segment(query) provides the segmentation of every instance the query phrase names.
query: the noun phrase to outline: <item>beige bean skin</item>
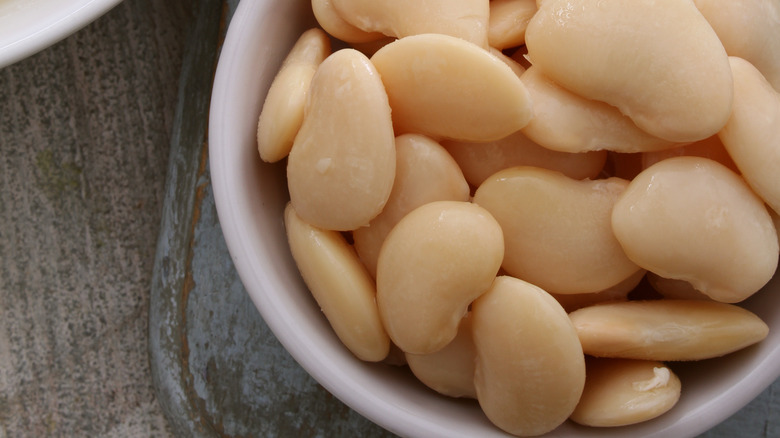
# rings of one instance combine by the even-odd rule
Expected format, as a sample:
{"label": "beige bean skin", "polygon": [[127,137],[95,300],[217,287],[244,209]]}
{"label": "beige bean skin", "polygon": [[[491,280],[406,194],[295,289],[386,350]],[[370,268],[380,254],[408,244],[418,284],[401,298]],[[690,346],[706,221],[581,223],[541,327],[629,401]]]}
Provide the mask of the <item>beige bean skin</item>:
{"label": "beige bean skin", "polygon": [[378,257],[381,246],[389,232],[403,216],[418,207],[429,202],[442,200],[469,201],[470,189],[458,165],[442,146],[427,137],[414,134],[407,134],[396,137],[396,175],[390,196],[382,212],[365,227],[361,227],[353,231],[354,245],[361,259],[371,274],[375,277]]}
{"label": "beige bean skin", "polygon": [[729,55],[743,58],[758,68],[776,90],[780,90],[780,4],[774,0],[694,0],[695,5],[713,28]]}
{"label": "beige bean skin", "polygon": [[532,115],[531,104],[527,90],[512,69],[498,58],[475,45],[451,36],[434,34],[425,34],[403,38],[387,45],[375,53],[371,59],[382,77],[393,112],[393,121],[397,136],[403,133],[421,133],[437,139],[444,138],[471,141],[490,141],[499,139],[515,132],[524,126]]}
{"label": "beige bean skin", "polygon": [[674,157],[659,162],[640,173],[629,185],[615,204],[612,214],[612,227],[617,238],[628,256],[640,266],[663,277],[688,281],[697,289],[717,301],[735,303],[745,299],[760,289],[772,278],[778,263],[777,233],[762,200],[754,194],[741,178],[717,162],[702,157]]}
{"label": "beige bean skin", "polygon": [[490,13],[488,27],[488,41],[490,46],[500,50],[519,46],[525,43],[525,30],[531,18],[535,13],[537,9],[535,0],[490,0]]}
{"label": "beige bean skin", "polygon": [[625,153],[661,150],[671,148],[675,143],[651,135],[637,127],[631,119],[623,114],[615,107],[606,103],[582,97],[567,90],[554,82],[542,73],[539,67],[532,66],[521,76],[534,104],[534,116],[522,130],[525,135],[546,148],[558,151],[574,153],[601,150],[608,150]]}
{"label": "beige bean skin", "polygon": [[341,49],[323,61],[313,79],[302,125],[289,156],[287,166],[287,179],[292,203],[301,218],[319,228],[346,231],[366,225],[381,212],[389,196],[395,175],[395,144],[389,105],[379,76],[367,57],[354,49]]}
{"label": "beige bean skin", "polygon": [[734,108],[730,119],[718,135],[726,149],[747,182],[766,203],[776,211],[780,211],[780,185],[777,180],[780,173],[780,108],[780,93],[776,92],[757,69],[746,61],[740,58],[731,57],[730,61],[734,78]]}
{"label": "beige bean skin", "polygon": [[373,280],[361,263],[352,249],[339,232],[319,229],[308,224],[300,219],[289,202],[285,209],[284,218],[290,249],[304,280],[338,337],[355,356],[366,361],[382,361],[388,354],[390,342],[380,319],[375,300],[375,286]]}
{"label": "beige bean skin", "polygon": [[575,2],[567,0],[545,0],[529,24],[526,33],[526,43],[531,61],[547,76],[565,88],[588,99],[602,101],[617,107],[643,130],[655,136],[674,142],[687,142],[700,140],[717,133],[726,122],[731,112],[732,96],[732,81],[726,52],[716,34],[691,1],[667,0],[640,0],[627,2],[620,0],[586,0]]}
{"label": "beige bean skin", "polygon": [[472,335],[472,318],[468,313],[460,323],[456,337],[446,346],[436,352],[425,355],[406,354],[406,361],[414,375],[427,386],[440,393],[452,397],[462,397],[476,399],[476,390],[474,384],[474,373],[476,353]]}
{"label": "beige bean skin", "polygon": [[681,382],[673,372],[661,362],[619,359],[609,359],[586,357],[586,379],[585,388],[579,403],[571,417],[573,421],[583,425],[597,427],[614,427],[635,424],[655,418],[669,411],[679,400],[681,392]]}
{"label": "beige bean skin", "polygon": [[302,34],[284,60],[268,91],[258,122],[257,139],[260,158],[267,162],[276,162],[286,157],[292,147],[295,136],[300,128],[303,119],[305,103],[311,81],[319,64],[329,55],[331,50],[329,37],[321,30],[313,27]]}
{"label": "beige bean skin", "polygon": [[477,352],[475,382],[478,400],[484,412],[495,425],[512,434],[520,436],[535,436],[549,432],[565,421],[575,408],[585,384],[585,365],[583,353],[575,331],[565,312],[553,298],[540,288],[512,277],[502,276],[497,278],[490,290],[472,304],[473,337]]}
{"label": "beige bean skin", "polygon": [[732,304],[700,300],[653,300],[649,301],[631,301],[600,304],[573,311],[569,316],[576,329],[584,352],[591,356],[664,361],[689,361],[719,357],[759,342],[768,335],[768,327],[761,319],[747,310]]}
{"label": "beige bean skin", "polygon": [[594,151],[582,153],[572,153],[553,151],[537,144],[524,135],[520,130],[510,135],[496,141],[480,143],[446,140],[441,143],[459,164],[468,182],[474,186],[478,186],[490,176],[499,171],[508,168],[518,166],[533,166],[558,171],[573,179],[595,178],[601,171],[606,160],[606,151]]}
{"label": "beige bean skin", "polygon": [[325,31],[330,35],[336,38],[349,43],[362,43],[375,41],[383,38],[384,34],[377,32],[367,32],[354,26],[343,19],[333,5],[333,0],[312,0],[312,10],[316,20]]}
{"label": "beige bean skin", "polygon": [[487,40],[489,5],[488,0],[331,0],[342,19],[367,32],[378,32],[397,38],[426,33],[434,33],[448,35],[465,40],[487,49]]}
{"label": "beige bean skin", "polygon": [[393,342],[406,353],[426,354],[435,352],[447,345],[456,335],[458,326],[470,303],[489,288],[500,266],[503,255],[503,237],[501,227],[485,209],[469,202],[437,201],[421,206],[406,215],[388,235],[380,251],[377,269],[377,303],[383,323]]}
{"label": "beige bean skin", "polygon": [[553,171],[530,167],[515,167],[498,172],[486,180],[475,192],[473,202],[489,210],[503,228],[505,240],[505,255],[502,267],[511,275],[534,284],[551,293],[560,294],[588,293],[601,291],[620,283],[641,269],[627,257],[613,234],[610,219],[613,205],[628,184],[625,180],[616,178],[577,181]]}

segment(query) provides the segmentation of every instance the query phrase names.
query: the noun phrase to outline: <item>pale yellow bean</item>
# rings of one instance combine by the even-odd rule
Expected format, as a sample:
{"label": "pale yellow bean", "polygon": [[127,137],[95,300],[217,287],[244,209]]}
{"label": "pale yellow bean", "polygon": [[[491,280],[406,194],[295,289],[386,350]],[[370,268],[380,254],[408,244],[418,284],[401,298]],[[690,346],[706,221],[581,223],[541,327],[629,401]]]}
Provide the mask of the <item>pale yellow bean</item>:
{"label": "pale yellow bean", "polygon": [[364,43],[379,40],[386,36],[380,32],[368,32],[358,28],[349,23],[342,18],[334,7],[333,0],[312,0],[312,10],[316,20],[327,33],[336,38],[349,43]]}
{"label": "pale yellow bean", "polygon": [[497,278],[489,291],[477,299],[472,305],[473,337],[477,353],[475,373],[475,384],[479,403],[488,418],[499,428],[517,436],[536,436],[551,431],[566,420],[573,411],[581,395],[585,382],[585,368],[584,357],[576,332],[562,307],[545,291],[533,285],[511,277],[502,276]]}
{"label": "pale yellow bean", "polygon": [[612,225],[615,235],[628,256],[640,266],[663,277],[688,281],[698,290],[718,301],[734,303],[745,299],[760,289],[772,278],[778,263],[778,239],[776,230],[762,200],[754,194],[740,177],[717,162],[702,157],[674,157],[659,162],[640,173],[629,185],[615,205],[612,215]]}
{"label": "pale yellow bean", "polygon": [[313,28],[302,34],[284,60],[268,91],[258,121],[257,137],[258,149],[261,159],[267,162],[276,162],[286,157],[292,147],[294,139],[300,128],[303,119],[305,103],[312,78],[318,66],[330,53],[330,39],[321,29]]}
{"label": "pale yellow bean", "polygon": [[486,180],[476,191],[473,201],[489,211],[503,227],[506,252],[502,266],[509,274],[534,284],[551,293],[570,294],[598,292],[613,286],[635,274],[640,268],[627,258],[612,231],[610,220],[613,205],[628,184],[625,180],[614,178],[595,180],[573,180],[558,172],[532,167],[515,167],[498,172]]}
{"label": "pale yellow bean", "polygon": [[490,13],[488,27],[488,41],[490,46],[499,49],[505,49],[519,46],[525,43],[525,31],[528,23],[537,10],[536,4],[536,0],[492,0],[490,3]]}
{"label": "pale yellow bean", "polygon": [[420,133],[436,138],[445,138],[472,141],[490,141],[502,138],[525,126],[532,114],[531,105],[527,90],[512,69],[495,56],[473,44],[448,35],[425,34],[402,38],[381,48],[371,59],[382,77],[390,102],[396,134],[407,133]]}
{"label": "pale yellow bean", "polygon": [[607,151],[594,151],[582,153],[571,153],[554,151],[540,146],[525,136],[520,130],[506,137],[492,142],[478,143],[449,140],[441,143],[458,163],[468,182],[474,186],[478,186],[490,176],[501,170],[517,166],[533,166],[558,171],[573,179],[595,178],[601,172],[606,160]]}
{"label": "pale yellow bean", "polygon": [[587,376],[584,390],[580,401],[571,417],[573,421],[587,426],[600,427],[614,427],[635,424],[655,418],[669,411],[678,402],[681,392],[681,382],[675,373],[661,362],[623,359],[608,359],[588,357],[586,361],[586,372]]}
{"label": "pale yellow bean", "polygon": [[469,202],[436,201],[417,208],[402,218],[388,235],[380,251],[377,270],[377,302],[384,325],[393,342],[405,352],[416,354],[432,353],[446,346],[456,335],[458,326],[470,303],[489,288],[500,266],[503,255],[503,239],[501,227],[485,209]]}
{"label": "pale yellow bean", "polygon": [[544,75],[538,67],[531,66],[521,77],[532,99],[534,116],[522,130],[525,135],[546,148],[558,151],[574,153],[599,150],[608,150],[625,153],[651,151],[671,148],[675,143],[651,135],[642,130],[628,117],[624,115],[615,107],[603,102],[584,98],[565,89]]}
{"label": "pale yellow bean", "polygon": [[753,65],[740,58],[730,57],[734,80],[734,107],[729,121],[719,134],[719,138],[747,182],[762,199],[776,211],[780,211],[780,146],[780,96]]}
{"label": "pale yellow bean", "polygon": [[395,175],[395,144],[388,100],[379,76],[367,57],[354,49],[341,49],[325,59],[312,80],[310,94],[302,125],[289,156],[287,170],[287,177],[291,200],[298,214],[306,221],[320,228],[345,231],[366,225],[381,212],[389,196]]}
{"label": "pale yellow bean", "polygon": [[469,186],[456,162],[440,144],[426,137],[414,134],[406,134],[396,138],[396,175],[390,196],[382,212],[365,227],[361,227],[353,231],[353,237],[356,250],[372,276],[376,276],[377,260],[381,246],[390,231],[402,217],[414,209],[429,202],[443,200],[468,201],[470,196]]}
{"label": "pale yellow bean", "polygon": [[732,81],[726,52],[714,31],[691,1],[665,0],[605,1],[599,0],[545,0],[529,24],[526,33],[526,43],[531,62],[546,75],[565,88],[585,98],[602,101],[617,107],[642,129],[655,136],[674,142],[686,142],[704,139],[718,132],[730,116],[732,99]]}
{"label": "pale yellow bean", "polygon": [[702,300],[654,300],[650,301],[632,301],[600,304],[573,311],[569,316],[576,329],[584,352],[591,356],[664,361],[691,361],[717,357],[736,351],[763,340],[768,333],[768,326],[756,315],[736,305]]}
{"label": "pale yellow bean", "polygon": [[339,232],[319,229],[308,224],[299,218],[291,204],[287,204],[284,215],[285,226],[292,255],[305,282],[341,342],[357,357],[366,361],[381,361],[387,356],[389,349],[389,339],[381,322],[375,299],[376,294],[374,281],[365,269],[350,246]]}
{"label": "pale yellow bean", "polygon": [[460,323],[456,337],[446,346],[436,352],[426,355],[406,354],[406,360],[412,373],[423,383],[430,388],[442,394],[452,397],[462,397],[476,399],[476,390],[474,384],[474,374],[476,351],[472,336],[472,319],[468,313]]}
{"label": "pale yellow bean", "polygon": [[775,0],[693,0],[696,6],[714,29],[728,54],[745,59],[758,68],[776,90],[780,91],[780,4]]}
{"label": "pale yellow bean", "polygon": [[466,40],[486,49],[488,47],[487,40],[489,9],[489,0],[331,0],[342,19],[367,32],[380,32],[386,35],[399,38],[426,33],[434,33],[448,35]]}

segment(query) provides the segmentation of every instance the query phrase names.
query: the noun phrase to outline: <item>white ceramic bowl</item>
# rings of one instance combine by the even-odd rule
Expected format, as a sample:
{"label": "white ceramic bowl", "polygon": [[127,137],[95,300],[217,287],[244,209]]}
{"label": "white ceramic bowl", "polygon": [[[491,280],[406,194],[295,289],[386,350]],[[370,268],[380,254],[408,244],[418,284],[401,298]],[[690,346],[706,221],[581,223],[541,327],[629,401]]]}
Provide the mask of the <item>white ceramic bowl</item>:
{"label": "white ceramic bowl", "polygon": [[[506,435],[489,423],[475,402],[450,399],[436,394],[421,385],[405,370],[383,365],[363,363],[352,356],[336,338],[302,281],[288,249],[282,215],[288,197],[283,164],[270,165],[260,162],[256,148],[256,122],[267,90],[282,60],[302,31],[314,25],[308,0],[242,1],[232,20],[218,65],[212,98],[209,141],[212,179],[220,222],[233,260],[244,285],[264,319],[287,350],[323,386],[348,405],[381,426],[403,436],[420,437],[497,437]],[[673,410],[654,420],[633,426],[609,429],[584,428],[567,422],[550,434],[557,437],[678,437],[695,436],[723,421],[754,398],[780,375],[780,282],[776,279],[763,291],[744,304],[770,325],[770,334],[762,343],[724,358],[672,366],[683,381],[682,397]]]}
{"label": "white ceramic bowl", "polygon": [[85,26],[118,4],[122,0],[0,0],[0,68],[9,65],[35,53],[59,41]]}

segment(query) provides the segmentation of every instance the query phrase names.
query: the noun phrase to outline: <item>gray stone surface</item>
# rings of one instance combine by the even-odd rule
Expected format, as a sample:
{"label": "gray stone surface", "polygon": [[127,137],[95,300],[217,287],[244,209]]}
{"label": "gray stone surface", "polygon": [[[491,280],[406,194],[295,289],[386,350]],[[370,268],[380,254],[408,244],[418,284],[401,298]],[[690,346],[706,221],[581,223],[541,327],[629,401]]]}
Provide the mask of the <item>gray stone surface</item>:
{"label": "gray stone surface", "polygon": [[156,239],[159,231],[164,184],[185,30],[190,19],[185,1],[151,0],[127,0],[105,16],[51,48],[0,71],[0,437],[83,436],[168,436],[172,434],[157,402],[149,373],[147,330],[149,295]]}

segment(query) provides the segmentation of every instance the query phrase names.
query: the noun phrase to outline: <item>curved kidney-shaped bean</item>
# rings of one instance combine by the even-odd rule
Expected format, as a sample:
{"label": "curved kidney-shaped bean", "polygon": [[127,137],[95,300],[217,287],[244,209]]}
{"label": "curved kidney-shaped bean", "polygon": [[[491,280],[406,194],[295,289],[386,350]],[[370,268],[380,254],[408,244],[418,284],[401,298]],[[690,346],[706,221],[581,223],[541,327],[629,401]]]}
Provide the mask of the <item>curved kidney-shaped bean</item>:
{"label": "curved kidney-shaped bean", "polygon": [[334,53],[323,61],[312,80],[309,98],[302,125],[294,143],[287,162],[287,179],[292,204],[302,219],[320,228],[344,231],[352,230],[367,224],[380,213],[389,196],[395,175],[395,140],[387,97],[378,74],[367,57],[354,49],[343,49]]}
{"label": "curved kidney-shaped bean", "polygon": [[732,102],[732,81],[726,52],[714,31],[691,1],[667,0],[604,1],[599,0],[545,0],[529,24],[526,33],[526,43],[531,62],[546,75],[565,88],[583,97],[608,103],[617,107],[642,129],[655,136],[674,142],[688,142],[706,138],[718,132],[728,119]]}
{"label": "curved kidney-shaped bean", "polygon": [[573,311],[569,316],[576,329],[584,352],[591,356],[664,361],[689,361],[718,357],[738,350],[758,342],[765,338],[768,333],[768,326],[756,315],[736,305],[702,300],[652,300],[648,301],[631,301],[600,304]]}
{"label": "curved kidney-shaped bean", "polygon": [[447,345],[456,335],[458,326],[470,303],[489,288],[500,266],[504,251],[502,230],[491,214],[481,207],[468,202],[436,201],[421,206],[406,215],[387,236],[379,254],[377,270],[377,302],[384,325],[393,342],[405,352],[415,354],[433,353]]}
{"label": "curved kidney-shaped bean", "polygon": [[780,149],[780,94],[772,87],[755,67],[743,59],[730,57],[734,80],[734,106],[732,114],[728,122],[718,135],[729,154],[747,182],[766,203],[776,211],[780,211]]}
{"label": "curved kidney-shaped bean", "polygon": [[382,78],[389,98],[396,134],[407,133],[421,133],[437,139],[444,138],[471,141],[492,141],[506,136],[525,126],[532,114],[529,95],[519,77],[500,59],[474,44],[455,37],[437,34],[423,34],[400,39],[385,46],[374,54],[371,59]]}
{"label": "curved kidney-shaped bean", "polygon": [[670,410],[679,400],[681,392],[681,382],[673,371],[660,362],[654,361],[619,359],[610,359],[586,357],[586,381],[584,391],[576,409],[571,416],[572,420],[580,424],[597,427],[613,427],[634,424],[655,418]]}
{"label": "curved kidney-shaped bean", "polygon": [[319,229],[308,224],[299,218],[291,204],[287,204],[284,216],[289,244],[293,257],[304,280],[338,337],[351,352],[360,359],[368,361],[381,361],[388,355],[390,342],[381,322],[375,299],[375,283],[340,232]]}
{"label": "curved kidney-shaped bean", "polygon": [[778,240],[777,233],[763,202],[740,177],[717,162],[705,158],[689,156],[669,158],[647,168],[634,179],[616,202],[612,214],[612,225],[615,235],[628,256],[640,266],[663,277],[688,281],[698,290],[718,301],[734,303],[745,299],[760,289],[772,278],[778,263]]}
{"label": "curved kidney-shaped bean", "polygon": [[258,120],[257,139],[260,158],[267,162],[277,162],[288,155],[303,120],[305,102],[311,81],[319,65],[330,53],[330,39],[321,29],[313,28],[302,34],[284,60],[268,91]]}
{"label": "curved kidney-shaped bean", "polygon": [[672,147],[674,143],[651,135],[637,127],[635,123],[613,106],[603,102],[584,98],[567,90],[546,77],[538,67],[532,66],[526,70],[521,79],[529,92],[533,105],[534,116],[522,130],[524,134],[546,148],[558,151],[574,153],[601,150],[608,150],[626,153],[660,150]]}
{"label": "curved kidney-shaped bean", "polygon": [[477,353],[475,376],[477,398],[484,412],[495,425],[510,433],[521,436],[535,436],[551,431],[566,420],[573,411],[582,393],[585,382],[585,365],[583,352],[572,324],[562,307],[547,293],[534,285],[511,277],[502,276],[497,278],[490,290],[476,300],[472,305],[473,337]]}
{"label": "curved kidney-shaped bean", "polygon": [[551,293],[560,294],[572,294],[598,292],[618,284],[641,269],[628,258],[613,234],[610,219],[614,204],[629,182],[618,178],[598,180],[574,180],[554,171],[531,167],[515,167],[498,172],[485,181],[476,191],[473,201],[489,211],[503,227],[505,242],[505,255],[502,267],[511,275],[534,284]]}

